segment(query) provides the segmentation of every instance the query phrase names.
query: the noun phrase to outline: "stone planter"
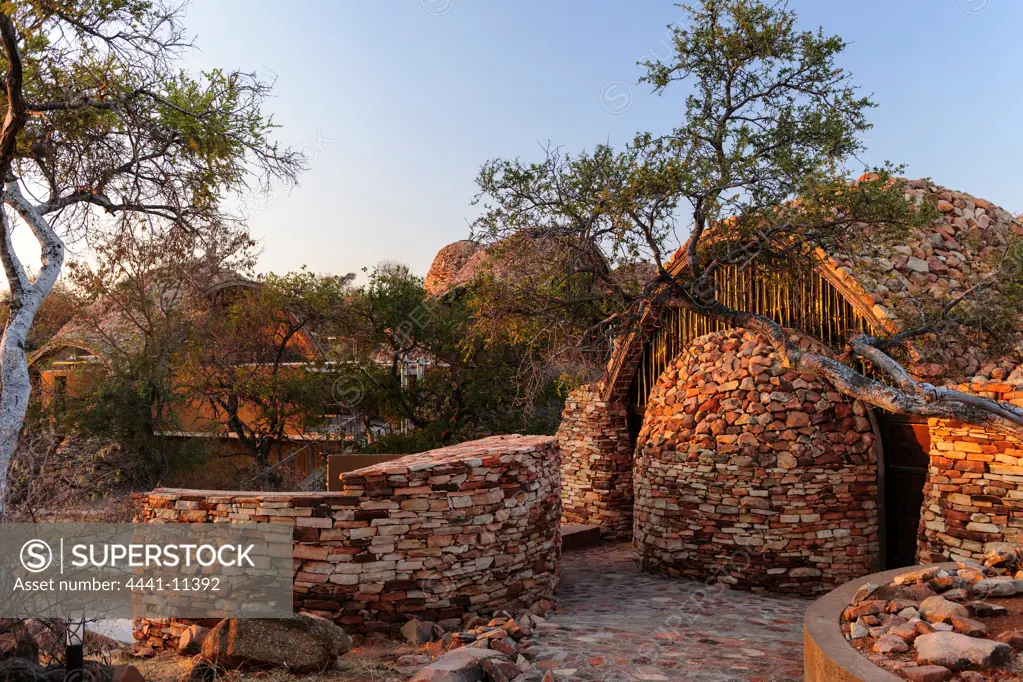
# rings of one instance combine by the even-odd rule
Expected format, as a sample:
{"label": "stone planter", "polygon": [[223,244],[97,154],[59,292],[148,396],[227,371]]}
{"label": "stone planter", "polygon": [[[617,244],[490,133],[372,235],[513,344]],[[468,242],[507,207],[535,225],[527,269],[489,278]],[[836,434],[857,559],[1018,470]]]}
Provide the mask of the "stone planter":
{"label": "stone planter", "polygon": [[[847,641],[840,627],[841,615],[859,588],[869,582],[883,585],[892,581],[897,575],[911,571],[911,566],[869,575],[850,581],[825,595],[812,604],[804,617],[804,682],[906,682],[902,678],[874,665]],[[956,563],[945,563],[938,566],[955,570]]]}

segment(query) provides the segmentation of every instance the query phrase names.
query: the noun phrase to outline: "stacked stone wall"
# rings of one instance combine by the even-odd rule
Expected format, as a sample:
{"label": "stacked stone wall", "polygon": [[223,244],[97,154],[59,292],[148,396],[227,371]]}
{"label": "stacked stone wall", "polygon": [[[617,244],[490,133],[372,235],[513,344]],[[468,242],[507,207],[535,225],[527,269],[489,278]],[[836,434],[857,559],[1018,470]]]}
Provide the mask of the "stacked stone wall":
{"label": "stacked stone wall", "polygon": [[572,392],[567,399],[557,436],[562,458],[562,522],[568,524],[583,524],[599,526],[604,540],[626,540],[632,537],[633,513],[633,449],[628,429],[626,405],[621,402],[603,400],[593,387],[585,386]]}
{"label": "stacked stone wall", "polygon": [[[635,548],[644,569],[751,589],[803,594],[819,594],[876,569],[879,556],[877,498],[877,439],[865,406],[845,398],[813,376],[784,369],[771,348],[748,331],[736,330],[703,336],[667,367],[652,391],[637,448],[635,467]],[[810,340],[792,337],[805,348]]]}
{"label": "stacked stone wall", "polygon": [[[985,545],[990,542],[1023,543],[1023,442],[987,429],[951,421],[933,419],[929,421],[931,443],[929,469],[924,489],[924,501],[918,535],[918,555],[922,562],[944,561],[946,557],[955,560],[982,560]],[[992,381],[960,386],[960,390],[1023,406],[1023,384]]]}
{"label": "stacked stone wall", "polygon": [[[400,627],[411,618],[435,621],[526,605],[555,594],[560,576],[560,459],[556,439],[551,437],[497,436],[403,458],[342,474],[342,491],[327,493],[266,493],[162,489],[142,496],[142,523],[210,523],[255,522],[282,523],[294,526],[294,609],[331,619],[353,632],[398,634]],[[174,646],[183,627],[192,621],[152,620],[135,623],[138,643],[156,648]]]}

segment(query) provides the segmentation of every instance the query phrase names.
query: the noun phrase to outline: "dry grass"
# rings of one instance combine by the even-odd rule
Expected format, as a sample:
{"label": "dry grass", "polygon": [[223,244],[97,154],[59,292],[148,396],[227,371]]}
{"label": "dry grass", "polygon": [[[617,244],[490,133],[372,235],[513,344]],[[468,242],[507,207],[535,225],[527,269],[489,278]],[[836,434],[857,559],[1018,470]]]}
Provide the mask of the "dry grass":
{"label": "dry grass", "polygon": [[129,492],[135,477],[132,459],[116,446],[96,439],[65,437],[45,428],[30,428],[25,431],[10,469],[7,516],[9,521],[28,523],[51,522],[128,522],[134,514]]}
{"label": "dry grass", "polygon": [[335,669],[319,674],[300,676],[292,675],[282,670],[254,673],[244,673],[234,672],[231,682],[249,679],[262,679],[268,682],[291,682],[299,679],[309,682],[395,682],[406,679],[404,675],[395,670],[385,663],[378,660],[347,655],[340,659]]}
{"label": "dry grass", "polygon": [[134,665],[149,682],[178,682],[190,672],[192,665],[192,658],[169,653],[151,658],[141,658],[132,654],[129,649],[122,649],[86,657],[108,665]]}
{"label": "dry grass", "polygon": [[[383,645],[356,648],[340,658],[333,669],[319,673],[300,675],[293,674],[281,669],[253,671],[227,671],[217,676],[215,682],[242,682],[246,680],[261,680],[265,682],[375,682],[400,682],[408,677],[390,665],[397,657],[407,652],[409,647],[392,643],[393,646]],[[120,650],[91,658],[110,665],[130,664],[135,666],[149,682],[181,682],[188,674],[194,664],[193,658],[169,652],[150,658],[141,658],[134,656],[127,650]]]}

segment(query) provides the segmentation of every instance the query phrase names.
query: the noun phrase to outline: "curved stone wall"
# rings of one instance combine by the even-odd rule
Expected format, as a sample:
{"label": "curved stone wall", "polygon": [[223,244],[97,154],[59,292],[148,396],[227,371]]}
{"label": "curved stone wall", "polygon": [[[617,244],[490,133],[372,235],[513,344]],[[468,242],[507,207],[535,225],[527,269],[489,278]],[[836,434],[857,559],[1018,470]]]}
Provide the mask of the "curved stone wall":
{"label": "curved stone wall", "polygon": [[[983,428],[949,421],[929,419],[931,449],[918,537],[918,555],[921,561],[968,560],[983,560],[984,546],[990,542],[1023,543],[1023,442]],[[960,386],[960,390],[1023,406],[1023,384],[993,381]]]}
{"label": "curved stone wall", "polygon": [[[644,569],[751,589],[806,594],[824,592],[875,569],[879,557],[876,453],[880,446],[864,405],[848,400],[813,376],[786,370],[767,344],[742,329],[702,336],[664,371],[651,393],[636,452],[634,545]],[[812,342],[796,338],[806,348]]]}
{"label": "curved stone wall", "polygon": [[[560,576],[560,456],[554,437],[497,436],[402,458],[342,474],[342,491],[318,493],[266,493],[159,489],[142,497],[141,522],[269,522],[293,524],[295,566],[294,589],[295,609],[333,619],[353,632],[397,632],[411,618],[437,621],[471,612],[489,613],[502,608],[530,604],[555,594]],[[151,647],[173,646],[181,624],[170,621],[137,622],[135,639]]]}
{"label": "curved stone wall", "polygon": [[633,451],[628,430],[626,406],[622,403],[605,401],[592,386],[582,386],[568,396],[557,435],[562,459],[562,521],[567,524],[583,524],[599,526],[605,540],[626,540],[632,537],[633,513]]}

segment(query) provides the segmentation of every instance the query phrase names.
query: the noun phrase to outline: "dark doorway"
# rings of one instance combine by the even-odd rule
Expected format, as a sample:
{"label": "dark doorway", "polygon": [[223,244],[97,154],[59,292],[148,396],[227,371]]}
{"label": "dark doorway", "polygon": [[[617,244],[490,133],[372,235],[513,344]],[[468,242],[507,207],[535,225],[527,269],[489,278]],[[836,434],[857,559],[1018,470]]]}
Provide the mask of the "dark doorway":
{"label": "dark doorway", "polygon": [[641,406],[630,404],[627,409],[627,424],[630,440],[630,444],[634,450],[637,443],[639,434],[641,430],[645,416],[645,406]]}
{"label": "dark doorway", "polygon": [[917,535],[923,498],[923,489],[929,463],[929,429],[926,421],[899,415],[888,415],[878,414],[884,452],[884,533],[886,569],[910,566],[916,564]]}

